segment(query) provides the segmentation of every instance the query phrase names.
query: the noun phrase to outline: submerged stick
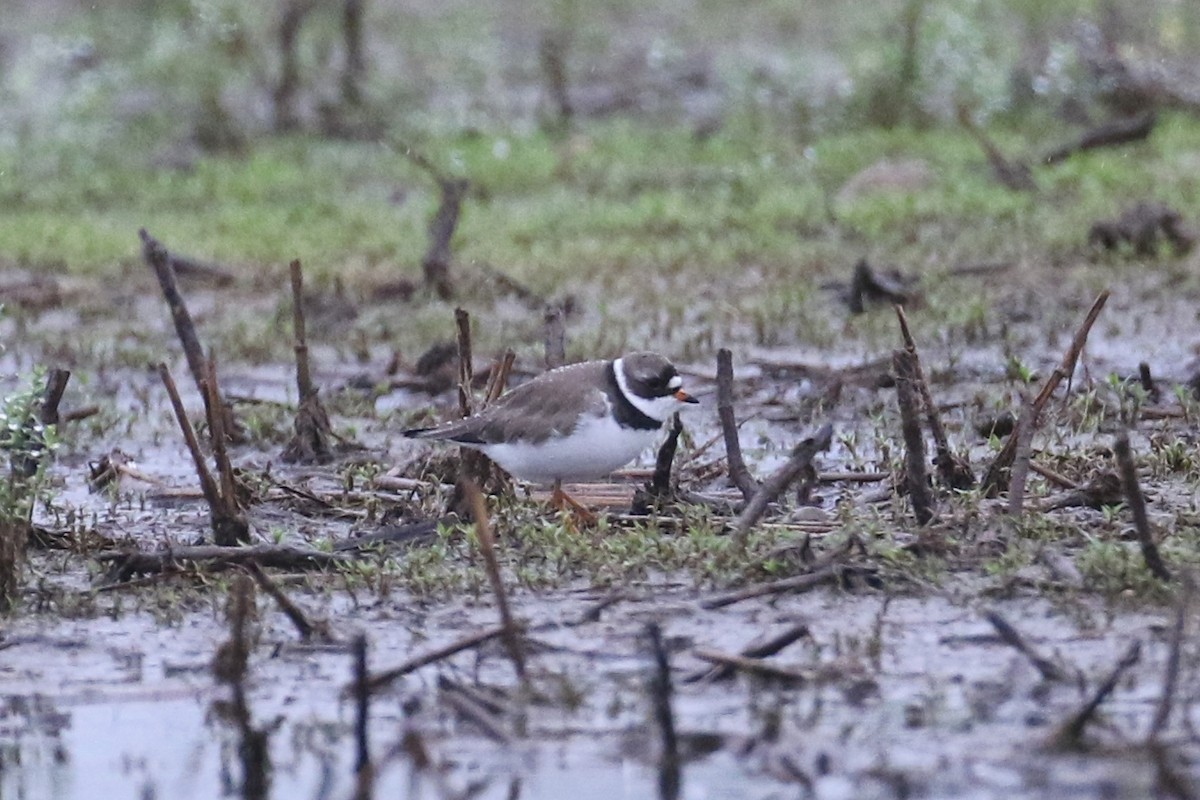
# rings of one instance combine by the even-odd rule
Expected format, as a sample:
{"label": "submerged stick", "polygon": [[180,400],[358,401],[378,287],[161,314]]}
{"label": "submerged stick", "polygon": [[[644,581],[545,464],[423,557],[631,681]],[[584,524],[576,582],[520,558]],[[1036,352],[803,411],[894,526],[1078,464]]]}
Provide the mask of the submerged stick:
{"label": "submerged stick", "polygon": [[653,662],[653,673],[648,687],[654,716],[661,740],[661,750],[659,764],[659,800],[676,800],[680,796],[681,782],[681,763],[672,705],[672,687],[669,658],[662,640],[661,630],[656,622],[651,622],[645,627]]}
{"label": "submerged stick", "polygon": [[995,611],[988,611],[983,615],[993,627],[1004,643],[1015,649],[1027,658],[1046,682],[1062,682],[1068,680],[1068,676],[1058,664],[1037,652],[1004,617]]}
{"label": "submerged stick", "polygon": [[206,361],[206,378],[202,387],[205,397],[213,456],[216,463],[219,481],[218,504],[212,508],[212,523],[215,544],[222,546],[231,546],[250,541],[249,526],[239,507],[234,473],[226,446],[225,412],[218,385],[215,361],[211,358]]}
{"label": "submerged stick", "polygon": [[353,680],[356,712],[355,725],[356,756],[355,763],[356,800],[367,800],[371,795],[371,788],[373,773],[371,762],[368,735],[369,731],[370,691],[368,676],[367,652],[368,646],[366,635],[361,633],[353,639],[352,648],[354,659],[354,667]]}
{"label": "submerged stick", "polygon": [[396,667],[375,674],[369,679],[370,692],[377,692],[388,686],[397,679],[425,666],[435,663],[463,651],[480,645],[505,634],[506,630],[503,626],[495,626],[468,635],[445,646],[421,655],[409,659]]}
{"label": "submerged stick", "polygon": [[1160,580],[1167,581],[1171,580],[1171,575],[1162,558],[1149,523],[1144,497],[1139,485],[1135,463],[1131,451],[1127,433],[1121,432],[1114,441],[1114,454],[1117,461],[1122,484],[1128,505],[1132,514],[1144,562],[1151,573]]}
{"label": "submerged stick", "polygon": [[325,623],[316,624],[310,621],[304,611],[289,598],[283,591],[262,569],[257,562],[250,561],[245,564],[246,571],[253,577],[259,588],[272,598],[296,629],[303,641],[308,641],[315,636],[327,642],[336,641]]}
{"label": "submerged stick", "polygon": [[220,507],[221,502],[217,485],[208,469],[204,455],[200,448],[197,437],[184,408],[177,388],[169,369],[165,363],[160,363],[157,368],[168,394],[175,416],[184,436],[185,442],[194,462],[203,495],[210,508],[210,512]]}
{"label": "submerged stick", "polygon": [[732,354],[729,349],[721,348],[717,355],[717,409],[725,444],[727,466],[730,479],[746,501],[750,501],[760,487],[747,468],[742,455],[733,403],[733,381]]}
{"label": "submerged stick", "polygon": [[[1042,411],[1061,381],[1073,374],[1078,358],[1084,347],[1091,329],[1111,294],[1109,290],[1104,290],[1097,297],[1072,341],[1062,360],[1047,379],[1032,404],[1033,414],[1033,427],[1037,425]],[[993,496],[1008,489],[1011,467],[1015,458],[1020,430],[1014,430],[989,467],[981,484],[986,495]]]}
{"label": "submerged stick", "polygon": [[[749,660],[762,659],[776,654],[800,639],[811,637],[811,632],[807,623],[799,623],[791,626],[775,636],[758,645],[745,648],[736,655],[740,658]],[[689,683],[704,680],[720,681],[734,676],[736,664],[723,663],[714,668],[689,675],[684,681]],[[697,651],[698,657],[706,658]]]}
{"label": "submerged stick", "polygon": [[917,409],[916,375],[916,359],[913,353],[903,350],[895,350],[893,356],[897,400],[901,416],[902,434],[905,445],[905,483],[918,525],[924,525],[930,522],[934,515],[934,502],[927,478],[925,445]]}
{"label": "submerged stick", "polygon": [[1147,742],[1154,742],[1165,729],[1169,721],[1177,691],[1182,648],[1185,637],[1186,625],[1195,589],[1195,583],[1192,575],[1185,573],[1182,590],[1179,597],[1171,632],[1170,648],[1166,664],[1162,690],[1147,737]]}

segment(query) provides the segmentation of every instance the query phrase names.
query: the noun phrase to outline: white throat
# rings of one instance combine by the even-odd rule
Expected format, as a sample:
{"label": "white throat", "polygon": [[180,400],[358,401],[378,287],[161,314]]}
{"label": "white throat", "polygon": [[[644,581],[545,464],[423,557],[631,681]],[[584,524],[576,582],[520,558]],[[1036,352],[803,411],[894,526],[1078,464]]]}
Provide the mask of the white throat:
{"label": "white throat", "polygon": [[655,398],[644,398],[632,391],[628,385],[625,372],[623,358],[617,358],[613,364],[615,377],[620,391],[631,404],[645,415],[660,422],[665,422],[678,410],[686,405],[671,395]]}

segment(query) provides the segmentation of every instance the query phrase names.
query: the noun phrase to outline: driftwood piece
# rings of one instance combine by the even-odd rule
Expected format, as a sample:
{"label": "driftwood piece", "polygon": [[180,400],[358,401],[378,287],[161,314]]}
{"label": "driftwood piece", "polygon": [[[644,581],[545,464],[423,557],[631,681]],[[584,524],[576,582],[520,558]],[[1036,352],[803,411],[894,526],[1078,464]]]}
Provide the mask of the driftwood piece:
{"label": "driftwood piece", "polygon": [[1104,147],[1120,145],[1146,139],[1152,131],[1157,121],[1157,114],[1152,110],[1135,116],[1110,122],[1093,128],[1085,132],[1077,139],[1056,148],[1045,155],[1042,160],[1045,165],[1054,165],[1062,162],[1074,154],[1088,150]]}
{"label": "driftwood piece", "polygon": [[1121,432],[1114,442],[1114,454],[1117,462],[1125,497],[1133,518],[1141,550],[1146,566],[1153,575],[1163,581],[1170,581],[1171,575],[1163,560],[1149,522],[1144,497],[1141,491],[1127,433]]}
{"label": "driftwood piece", "polygon": [[[1037,426],[1041,413],[1060,383],[1072,375],[1091,329],[1111,294],[1106,289],[1097,297],[1080,327],[1076,332],[1061,362],[1057,365],[1032,402],[1033,426]],[[981,483],[986,496],[993,496],[1008,489],[1011,468],[1016,454],[1020,431],[1014,430],[992,462]]]}
{"label": "driftwood piece", "polygon": [[96,554],[95,558],[102,563],[109,563],[111,567],[105,579],[106,583],[123,582],[136,575],[150,574],[193,567],[215,572],[253,562],[263,567],[301,570],[329,568],[346,562],[347,556],[305,548],[268,544],[231,547],[208,545],[173,547],[158,551],[107,551]]}
{"label": "driftwood piece", "polygon": [[810,470],[816,454],[829,448],[832,442],[832,425],[826,424],[814,434],[806,438],[796,445],[788,461],[767,479],[748,502],[745,507],[732,524],[731,530],[737,547],[744,548],[750,531],[764,514],[769,504],[774,501],[806,470]]}
{"label": "driftwood piece", "polygon": [[725,445],[727,466],[730,479],[746,501],[750,501],[760,488],[757,482],[748,470],[742,455],[734,409],[732,353],[728,348],[721,348],[717,355],[717,410]]}
{"label": "driftwood piece", "polygon": [[924,439],[921,430],[918,408],[916,356],[907,350],[898,350],[893,353],[897,400],[900,411],[903,441],[905,445],[905,486],[911,501],[914,514],[919,525],[926,525],[934,518],[934,502],[926,471],[926,456]]}

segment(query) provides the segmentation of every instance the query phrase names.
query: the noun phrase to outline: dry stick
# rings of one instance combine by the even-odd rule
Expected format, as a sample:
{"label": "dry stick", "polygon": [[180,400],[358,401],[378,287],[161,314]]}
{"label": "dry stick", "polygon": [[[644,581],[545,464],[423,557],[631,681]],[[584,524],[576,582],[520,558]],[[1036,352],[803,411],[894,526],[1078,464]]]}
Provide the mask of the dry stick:
{"label": "dry stick", "polygon": [[681,782],[681,763],[672,707],[672,688],[669,659],[662,640],[661,630],[655,621],[646,625],[646,633],[649,641],[654,670],[648,686],[655,720],[658,726],[661,739],[661,749],[659,767],[659,800],[675,800],[680,796]]}
{"label": "dry stick", "polygon": [[936,466],[941,482],[946,488],[963,490],[971,488],[976,482],[969,466],[950,448],[947,434],[943,425],[921,364],[914,337],[913,338],[903,306],[899,304],[894,304],[905,348],[912,356],[917,389],[925,411],[925,416],[935,443]]}
{"label": "dry stick", "polygon": [[1032,403],[1027,402],[1023,408],[1014,433],[1017,441],[1013,464],[1010,472],[1008,513],[1014,517],[1022,514],[1027,478],[1031,465],[1032,440],[1035,429],[1035,412]]}
{"label": "dry stick", "polygon": [[1148,743],[1155,741],[1166,727],[1170,717],[1177,689],[1182,646],[1185,634],[1186,624],[1195,588],[1194,580],[1191,575],[1185,573],[1182,590],[1180,595],[1172,628],[1169,654],[1165,667],[1165,673],[1162,690],[1147,738]]}
{"label": "dry stick", "polygon": [[561,307],[556,305],[546,308],[544,316],[544,330],[545,364],[547,369],[552,369],[562,366],[566,363],[564,314]]}
{"label": "dry stick", "polygon": [[722,348],[717,353],[717,409],[725,444],[727,465],[730,479],[746,501],[750,501],[758,491],[760,487],[747,468],[742,455],[733,405],[733,380],[732,355],[730,349]]}
{"label": "dry stick", "polygon": [[800,442],[794,449],[788,461],[768,478],[748,502],[743,510],[733,522],[732,531],[736,547],[745,548],[749,532],[765,512],[768,505],[772,502],[811,465],[817,453],[828,449],[832,441],[832,425],[827,423],[814,434]]}
{"label": "dry stick", "polygon": [[897,401],[900,409],[903,439],[905,444],[905,461],[906,487],[912,503],[914,514],[919,525],[925,525],[934,518],[934,503],[926,475],[926,459],[924,439],[921,430],[917,407],[918,401],[915,387],[917,380],[915,354],[897,349],[893,354]]}
{"label": "dry stick", "polygon": [[214,458],[220,482],[219,505],[212,508],[212,522],[215,544],[222,546],[231,546],[250,541],[249,527],[239,507],[232,465],[226,447],[227,438],[225,425],[226,419],[217,380],[215,361],[210,358],[206,364],[206,379],[203,386]]}
{"label": "dry stick", "polygon": [[840,577],[843,568],[839,565],[828,565],[809,573],[747,587],[702,601],[700,607],[707,610],[721,608],[741,601],[774,594],[807,591],[828,582],[836,582]]}
{"label": "dry stick", "polygon": [[484,561],[485,571],[497,602],[502,625],[505,631],[503,640],[517,676],[522,682],[526,682],[526,670],[525,657],[520,636],[520,628],[512,617],[495,550],[495,541],[483,495],[475,482],[466,477],[460,484],[467,501],[472,508],[480,552]]}
{"label": "dry stick", "polygon": [[[774,655],[798,640],[812,635],[807,623],[799,623],[794,625],[759,645],[744,648],[738,655],[742,658],[749,659],[760,659]],[[689,683],[704,679],[717,681],[729,678],[734,674],[734,668],[728,665],[718,666],[718,668],[695,673],[684,679]]]}
{"label": "dry stick", "polygon": [[221,502],[217,485],[207,467],[194,430],[186,414],[177,388],[169,369],[165,363],[160,363],[157,368],[167,391],[178,423],[182,430],[188,450],[192,455],[204,497],[213,513],[220,507]]}
{"label": "dry stick", "polygon": [[490,710],[457,686],[445,685],[441,687],[441,696],[459,715],[472,722],[488,737],[501,744],[508,744],[512,737],[507,733],[501,720]]}
{"label": "dry stick", "polygon": [[988,611],[983,615],[993,627],[1004,643],[1015,649],[1027,658],[1037,670],[1043,679],[1048,682],[1056,682],[1067,681],[1069,677],[1058,664],[1037,652],[1032,646],[1028,644],[1016,629],[996,611]]}
{"label": "dry stick", "polygon": [[252,562],[268,568],[301,569],[322,569],[346,563],[349,559],[345,554],[324,552],[312,549],[268,544],[230,547],[207,545],[175,547],[165,550],[149,552],[137,551],[104,551],[94,555],[97,561],[110,563],[114,565],[108,577],[109,582],[122,582],[137,574],[153,574],[179,568],[186,564],[217,571]]}
{"label": "dry stick", "polygon": [[297,630],[303,641],[309,641],[316,634],[321,639],[327,642],[335,641],[327,627],[323,624],[316,624],[310,621],[304,611],[291,600],[282,590],[262,569],[255,561],[245,563],[245,570],[252,576],[259,587],[273,599]]}
{"label": "dry stick", "polygon": [[673,463],[677,449],[678,441],[684,427],[679,413],[677,411],[672,418],[671,425],[666,438],[657,452],[654,471],[650,483],[650,493],[656,497],[665,497],[670,494],[671,472]]}
{"label": "dry stick", "polygon": [[[1034,426],[1046,404],[1061,381],[1071,375],[1091,329],[1107,301],[1110,294],[1109,290],[1103,290],[1094,302],[1083,322],[1073,338],[1071,344],[1060,363],[1051,374],[1032,403]],[[1019,431],[1014,430],[989,467],[982,482],[982,486],[986,495],[993,496],[1008,487],[1008,477],[1016,452]]]}
{"label": "dry stick", "polygon": [[411,658],[398,666],[373,675],[368,682],[371,693],[378,692],[399,678],[427,665],[443,660],[460,652],[480,645],[495,638],[505,635],[507,629],[503,626],[494,626],[469,635],[441,648],[422,655]]}
{"label": "dry stick", "polygon": [[716,667],[705,672],[732,676],[736,671],[740,671],[759,675],[763,677],[804,684],[813,678],[809,673],[785,666],[774,664],[758,658],[709,649],[698,649],[692,652],[696,658],[712,663]]}
{"label": "dry stick", "polygon": [[164,246],[154,238],[143,228],[138,231],[143,244],[143,258],[155,272],[165,299],[171,312],[176,331],[183,347],[188,364],[197,388],[203,393],[202,385],[205,375],[205,360],[203,350],[197,335],[192,319],[177,285],[175,273],[168,252]]}
{"label": "dry stick", "polygon": [[470,317],[469,312],[462,308],[455,308],[455,317],[457,336],[458,376],[458,398],[461,417],[469,417],[472,413],[472,399],[471,391],[473,376],[471,333]]}
{"label": "dry stick", "polygon": [[511,349],[506,349],[500,360],[492,367],[484,393],[484,406],[490,405],[497,400],[504,392],[515,361],[516,353]]}
{"label": "dry stick", "polygon": [[1147,514],[1144,497],[1140,489],[1134,460],[1131,451],[1127,433],[1123,432],[1116,437],[1114,444],[1114,453],[1117,461],[1122,484],[1135,526],[1145,564],[1151,573],[1160,580],[1167,581],[1171,580],[1171,574],[1165,565],[1153,536]]}
{"label": "dry stick", "polygon": [[1068,717],[1051,738],[1052,744],[1062,748],[1069,748],[1077,746],[1087,725],[1094,716],[1099,707],[1116,687],[1124,673],[1140,660],[1140,642],[1135,641],[1129,647],[1115,666],[1097,687],[1090,698]]}
{"label": "dry stick", "polygon": [[356,713],[355,724],[356,758],[355,765],[356,787],[356,800],[367,800],[371,795],[371,788],[373,773],[370,757],[368,730],[370,699],[367,654],[368,643],[365,634],[360,633],[353,639],[352,648],[354,659],[354,674],[353,681]]}
{"label": "dry stick", "polygon": [[289,265],[293,303],[293,329],[298,395],[300,401],[294,423],[295,433],[282,454],[282,459],[286,462],[323,463],[333,459],[333,454],[330,441],[333,434],[328,414],[319,398],[318,390],[312,379],[306,336],[306,327],[303,298],[303,275],[300,260],[293,260]]}

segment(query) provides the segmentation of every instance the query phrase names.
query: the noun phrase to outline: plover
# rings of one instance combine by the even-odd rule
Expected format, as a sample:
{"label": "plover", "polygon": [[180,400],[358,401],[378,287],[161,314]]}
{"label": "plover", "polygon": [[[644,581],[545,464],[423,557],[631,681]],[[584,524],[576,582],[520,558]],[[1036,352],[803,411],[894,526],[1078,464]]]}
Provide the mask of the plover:
{"label": "plover", "polygon": [[682,389],[683,380],[665,357],[651,352],[635,352],[613,360],[588,361],[553,369],[519,386],[477,414],[434,427],[406,430],[405,437],[449,441],[481,451],[516,479],[539,484],[554,484],[554,503],[575,505],[561,490],[561,483],[599,478],[630,462],[652,444],[663,423],[683,406],[699,402]]}

